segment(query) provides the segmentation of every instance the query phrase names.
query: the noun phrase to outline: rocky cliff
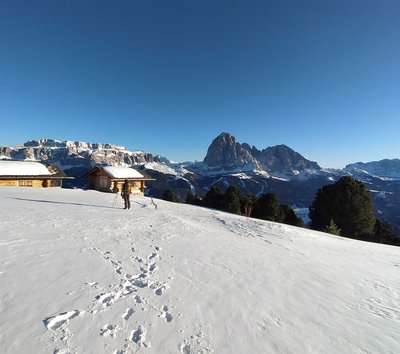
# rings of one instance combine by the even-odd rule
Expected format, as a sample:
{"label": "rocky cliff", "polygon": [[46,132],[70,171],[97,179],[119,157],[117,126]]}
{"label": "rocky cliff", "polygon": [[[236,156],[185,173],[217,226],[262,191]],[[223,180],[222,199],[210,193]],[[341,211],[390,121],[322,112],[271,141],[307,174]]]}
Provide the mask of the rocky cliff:
{"label": "rocky cliff", "polygon": [[62,168],[67,175],[77,177],[81,175],[96,164],[117,165],[132,165],[143,164],[149,162],[153,162],[157,160],[153,155],[142,151],[136,151],[132,152],[125,149],[125,147],[109,144],[90,143],[75,141],[61,141],[49,139],[43,139],[39,140],[32,140],[18,146],[12,147],[0,147],[0,157],[19,160],[31,160],[42,161],[55,164]]}
{"label": "rocky cliff", "polygon": [[251,147],[246,143],[241,144],[236,141],[235,137],[227,133],[223,133],[214,139],[208,149],[207,154],[203,162],[210,169],[214,171],[260,170],[266,172],[271,175],[290,178],[294,177],[305,171],[317,171],[321,170],[320,166],[315,162],[309,160],[285,145],[279,145],[267,148],[259,151],[255,146]]}
{"label": "rocky cliff", "polygon": [[234,137],[228,133],[223,133],[216,137],[209,147],[204,162],[208,167],[212,169],[229,171],[237,169],[248,169],[246,170],[258,169],[261,167],[257,160],[252,155],[249,145],[237,143],[235,137]]}

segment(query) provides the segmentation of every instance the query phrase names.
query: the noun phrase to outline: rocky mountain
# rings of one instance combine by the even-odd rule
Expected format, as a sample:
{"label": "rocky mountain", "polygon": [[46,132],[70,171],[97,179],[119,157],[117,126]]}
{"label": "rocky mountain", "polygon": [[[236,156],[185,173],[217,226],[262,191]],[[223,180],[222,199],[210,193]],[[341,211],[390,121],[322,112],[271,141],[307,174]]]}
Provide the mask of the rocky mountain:
{"label": "rocky mountain", "polygon": [[[157,180],[148,184],[147,194],[156,197],[161,197],[167,188],[173,189],[183,201],[189,191],[202,197],[214,185],[224,190],[231,184],[238,186],[246,194],[261,195],[268,192],[276,193],[281,203],[287,203],[302,209],[307,215],[307,208],[312,202],[318,189],[327,184],[333,183],[344,175],[352,175],[365,183],[371,192],[377,217],[395,225],[397,231],[400,235],[400,178],[399,159],[378,161],[369,163],[358,163],[346,166],[344,170],[322,169],[317,163],[307,159],[286,145],[280,145],[259,149],[246,143],[239,143],[230,133],[222,133],[212,141],[203,162],[174,163],[163,157],[140,151],[128,151],[125,147],[109,144],[102,144],[71,141],[61,141],[49,139],[35,140],[13,147],[0,147],[0,158],[42,161],[59,165],[68,176],[80,177],[89,169],[98,164],[134,166],[145,171]],[[66,183],[66,186],[84,186],[84,181],[79,179]]]}
{"label": "rocky mountain", "polygon": [[344,171],[357,175],[370,175],[386,179],[400,180],[400,159],[383,159],[385,160],[376,161],[365,163],[360,162],[352,164],[347,165],[344,169]]}
{"label": "rocky mountain", "polygon": [[261,169],[261,165],[252,154],[250,146],[247,144],[239,144],[234,137],[228,133],[223,133],[216,137],[209,147],[203,162],[207,166],[210,171],[218,173],[222,171],[232,171],[236,170],[243,171],[243,170],[250,171],[257,169]]}
{"label": "rocky mountain", "polygon": [[106,165],[134,165],[157,161],[152,154],[146,153],[142,151],[127,151],[125,147],[109,144],[90,143],[74,141],[61,141],[50,139],[42,139],[40,140],[32,140],[20,145],[12,147],[0,147],[0,158],[6,158],[20,160],[30,160],[43,161],[57,165],[69,176],[78,177],[85,173],[89,169],[97,164]]}
{"label": "rocky mountain", "polygon": [[261,151],[256,151],[253,153],[264,169],[272,175],[277,174],[282,174],[288,176],[296,176],[305,171],[320,171],[321,167],[315,162],[309,160],[285,145],[278,145],[273,147],[269,147]]}
{"label": "rocky mountain", "polygon": [[254,146],[250,147],[247,143],[240,144],[230,133],[222,133],[215,138],[209,147],[203,162],[209,173],[218,174],[229,172],[262,171],[269,175],[280,178],[291,179],[302,174],[309,173],[317,173],[322,171],[321,167],[315,162],[309,160],[285,145],[279,145],[259,150]]}

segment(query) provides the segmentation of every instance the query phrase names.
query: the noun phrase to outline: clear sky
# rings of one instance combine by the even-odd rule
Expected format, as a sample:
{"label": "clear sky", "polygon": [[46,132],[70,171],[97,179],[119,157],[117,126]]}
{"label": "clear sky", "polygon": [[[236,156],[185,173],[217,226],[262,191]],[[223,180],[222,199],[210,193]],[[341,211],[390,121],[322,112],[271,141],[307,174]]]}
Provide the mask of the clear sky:
{"label": "clear sky", "polygon": [[220,0],[120,0],[116,1],[88,0],[0,0],[0,146],[16,145],[32,139],[47,138],[119,144],[133,150],[138,149],[179,161],[203,159],[213,138],[224,131],[233,134],[239,142],[246,142],[261,149],[278,144],[285,144],[324,167],[343,167],[347,163],[400,157],[400,1],[396,0]]}

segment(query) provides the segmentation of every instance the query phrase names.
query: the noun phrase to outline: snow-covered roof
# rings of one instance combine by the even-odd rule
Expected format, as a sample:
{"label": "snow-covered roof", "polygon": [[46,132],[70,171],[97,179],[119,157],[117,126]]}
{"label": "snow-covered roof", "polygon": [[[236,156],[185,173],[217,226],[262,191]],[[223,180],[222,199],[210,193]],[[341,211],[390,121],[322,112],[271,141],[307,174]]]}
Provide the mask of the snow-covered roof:
{"label": "snow-covered roof", "polygon": [[43,164],[39,162],[27,161],[18,161],[0,160],[0,176],[35,176],[52,175],[48,168]]}
{"label": "snow-covered roof", "polygon": [[111,178],[144,178],[144,176],[136,170],[132,168],[125,167],[119,166],[107,166],[102,168]]}

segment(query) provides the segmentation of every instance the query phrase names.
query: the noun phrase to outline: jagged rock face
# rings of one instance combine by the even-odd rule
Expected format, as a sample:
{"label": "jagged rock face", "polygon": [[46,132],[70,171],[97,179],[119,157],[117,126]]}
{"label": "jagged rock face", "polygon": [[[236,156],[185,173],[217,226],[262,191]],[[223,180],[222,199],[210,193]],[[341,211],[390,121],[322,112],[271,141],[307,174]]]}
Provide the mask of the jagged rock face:
{"label": "jagged rock face", "polygon": [[261,163],[265,170],[271,173],[297,174],[297,172],[305,170],[317,170],[321,169],[319,165],[315,162],[308,160],[301,155],[285,145],[279,145],[267,148],[261,151],[257,156],[258,161]]}
{"label": "jagged rock face", "polygon": [[300,172],[306,170],[321,170],[320,166],[316,163],[308,160],[298,153],[284,145],[280,145],[267,148],[261,151],[254,146],[250,147],[247,143],[239,144],[233,136],[228,133],[222,133],[213,141],[209,148],[206,156],[204,162],[207,166],[215,169],[218,168],[225,170],[233,170],[250,164],[255,169],[263,170],[269,173],[282,174],[290,176],[295,176]]}
{"label": "jagged rock face", "polygon": [[103,149],[122,150],[126,150],[125,147],[109,144],[89,143],[77,141],[61,141],[50,139],[42,139],[38,140],[32,140],[22,144],[26,147],[31,147],[54,148],[66,148],[72,150],[99,150]]}
{"label": "jagged rock face", "polygon": [[80,176],[88,169],[97,164],[118,165],[123,164],[130,165],[143,164],[147,162],[154,162],[155,160],[151,154],[143,152],[131,152],[120,146],[109,144],[102,144],[73,141],[61,141],[49,139],[27,141],[23,146],[9,147],[0,147],[0,155],[11,159],[22,160],[31,160],[44,161],[55,164],[62,168],[66,174],[73,176]]}
{"label": "jagged rock face", "polygon": [[228,133],[222,133],[216,138],[212,142],[208,149],[206,157],[204,159],[204,163],[213,168],[218,168],[224,170],[231,170],[253,164],[255,168],[259,165],[256,159],[251,155],[250,148],[246,143],[242,145],[236,141],[236,139]]}

